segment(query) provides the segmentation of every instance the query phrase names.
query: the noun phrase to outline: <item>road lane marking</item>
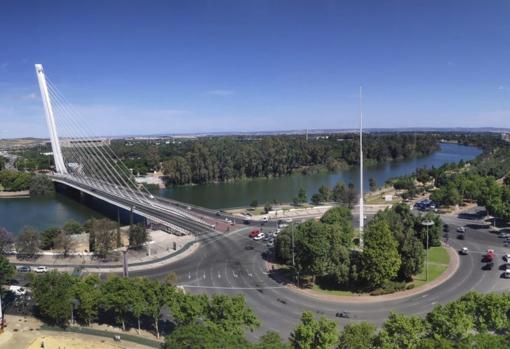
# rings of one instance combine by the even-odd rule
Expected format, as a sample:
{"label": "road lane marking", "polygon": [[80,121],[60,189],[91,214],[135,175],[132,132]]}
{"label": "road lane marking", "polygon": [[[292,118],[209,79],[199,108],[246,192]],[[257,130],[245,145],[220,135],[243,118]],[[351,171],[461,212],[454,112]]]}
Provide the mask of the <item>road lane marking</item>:
{"label": "road lane marking", "polygon": [[271,286],[251,287],[238,287],[218,286],[209,286],[189,285],[179,285],[186,288],[192,288],[213,289],[223,289],[244,290],[250,290],[271,289],[277,289],[286,288],[286,286]]}

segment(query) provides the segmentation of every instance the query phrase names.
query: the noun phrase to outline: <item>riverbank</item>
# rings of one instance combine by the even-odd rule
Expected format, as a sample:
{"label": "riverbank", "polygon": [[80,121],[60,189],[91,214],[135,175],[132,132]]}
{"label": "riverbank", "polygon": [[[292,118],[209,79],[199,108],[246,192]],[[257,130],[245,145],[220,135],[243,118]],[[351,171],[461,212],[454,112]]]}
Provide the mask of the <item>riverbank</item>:
{"label": "riverbank", "polygon": [[0,191],[0,199],[5,198],[29,198],[30,196],[30,191],[28,190],[24,190],[22,191],[12,191],[14,192],[6,191]]}

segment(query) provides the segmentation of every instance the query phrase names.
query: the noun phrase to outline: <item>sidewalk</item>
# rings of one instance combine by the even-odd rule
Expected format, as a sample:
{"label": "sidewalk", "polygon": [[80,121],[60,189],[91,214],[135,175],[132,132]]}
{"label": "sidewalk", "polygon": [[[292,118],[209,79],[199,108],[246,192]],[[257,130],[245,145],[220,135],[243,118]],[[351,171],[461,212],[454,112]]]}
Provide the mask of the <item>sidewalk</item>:
{"label": "sidewalk", "polygon": [[[151,231],[151,241],[143,248],[139,250],[128,250],[127,255],[129,270],[132,271],[147,269],[149,265],[153,268],[169,264],[186,257],[194,252],[199,247],[199,242],[197,238],[191,235],[183,236],[177,236],[161,231]],[[122,255],[119,255],[116,260],[108,261],[102,261],[93,256],[85,255],[78,255],[65,257],[50,255],[41,255],[37,259],[31,260],[22,260],[18,259],[14,256],[7,256],[11,263],[18,265],[22,265],[37,266],[41,265],[61,271],[71,271],[76,267],[80,267],[89,272],[123,272]],[[176,248],[174,251],[174,242]]]}

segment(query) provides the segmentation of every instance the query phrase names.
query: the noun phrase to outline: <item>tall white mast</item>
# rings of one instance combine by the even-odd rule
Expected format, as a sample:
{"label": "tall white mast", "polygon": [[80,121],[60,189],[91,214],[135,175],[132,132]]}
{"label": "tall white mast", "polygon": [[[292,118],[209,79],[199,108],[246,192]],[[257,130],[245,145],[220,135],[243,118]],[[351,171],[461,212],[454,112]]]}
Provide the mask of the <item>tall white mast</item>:
{"label": "tall white mast", "polygon": [[67,173],[62,154],[59,141],[50,97],[48,91],[46,80],[43,68],[41,64],[35,64],[35,68],[41,93],[41,95],[45,111],[47,125],[49,130],[56,171],[63,174]]}
{"label": "tall white mast", "polygon": [[362,250],[364,246],[363,234],[364,226],[364,200],[363,177],[363,170],[364,172],[363,163],[363,119],[362,96],[362,88],[360,85],[360,92],[359,99],[360,107],[360,128],[359,132],[360,152],[359,157],[360,155],[360,188],[359,211],[359,246]]}

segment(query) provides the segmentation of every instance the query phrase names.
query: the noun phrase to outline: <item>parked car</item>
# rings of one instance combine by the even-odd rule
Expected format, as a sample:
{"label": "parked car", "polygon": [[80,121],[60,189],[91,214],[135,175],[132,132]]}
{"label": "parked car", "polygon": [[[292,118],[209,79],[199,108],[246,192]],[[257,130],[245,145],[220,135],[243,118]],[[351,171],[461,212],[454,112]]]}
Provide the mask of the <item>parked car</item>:
{"label": "parked car", "polygon": [[274,239],[272,239],[267,242],[267,246],[270,248],[274,247]]}
{"label": "parked car", "polygon": [[22,296],[26,294],[26,288],[19,286],[12,285],[10,286],[9,287],[9,291],[13,293],[17,296]]}
{"label": "parked car", "polygon": [[510,262],[510,254],[506,254],[505,255],[504,254],[502,258],[504,258],[502,259],[508,262]]}
{"label": "parked car", "polygon": [[464,233],[466,232],[466,228],[463,226],[461,226],[457,228],[457,232],[460,233]]}
{"label": "parked car", "polygon": [[505,238],[505,239],[509,237],[507,233],[504,232],[500,232],[498,235],[499,238]]}
{"label": "parked car", "polygon": [[39,273],[44,273],[48,271],[48,268],[45,266],[38,266],[34,268],[34,272]]}
{"label": "parked car", "polygon": [[19,266],[17,270],[19,272],[29,272],[31,271],[31,267],[29,266]]}
{"label": "parked car", "polygon": [[510,278],[510,269],[506,269],[504,273],[502,275],[503,278]]}
{"label": "parked car", "polygon": [[468,248],[467,247],[463,247],[459,252],[459,254],[463,255],[467,255],[469,252]]}
{"label": "parked car", "polygon": [[265,236],[265,234],[264,233],[260,233],[252,239],[257,240],[262,240]]}
{"label": "parked car", "polygon": [[257,229],[253,230],[252,230],[249,235],[250,238],[254,238],[259,235],[260,231]]}

